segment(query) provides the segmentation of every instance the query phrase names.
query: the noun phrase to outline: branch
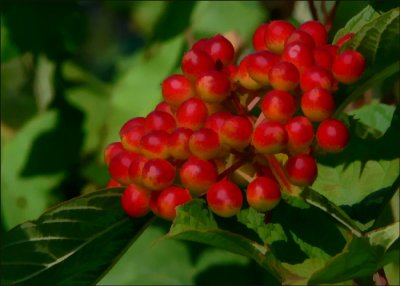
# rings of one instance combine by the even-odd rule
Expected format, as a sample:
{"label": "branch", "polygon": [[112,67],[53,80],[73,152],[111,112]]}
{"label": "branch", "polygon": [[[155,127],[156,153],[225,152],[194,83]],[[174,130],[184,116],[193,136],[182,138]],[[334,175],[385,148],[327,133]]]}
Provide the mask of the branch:
{"label": "branch", "polygon": [[318,15],[315,5],[314,0],[307,0],[309,5],[309,6],[313,19],[314,20],[318,21],[319,19],[318,20]]}

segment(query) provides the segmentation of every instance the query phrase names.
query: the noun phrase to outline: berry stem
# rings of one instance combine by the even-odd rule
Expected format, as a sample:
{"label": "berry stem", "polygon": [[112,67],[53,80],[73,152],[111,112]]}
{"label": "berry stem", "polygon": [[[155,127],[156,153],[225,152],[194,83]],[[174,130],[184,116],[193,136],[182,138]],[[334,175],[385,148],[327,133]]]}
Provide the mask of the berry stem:
{"label": "berry stem", "polygon": [[318,21],[318,16],[314,1],[315,0],[308,0],[309,7],[313,18],[314,20]]}
{"label": "berry stem", "polygon": [[[340,0],[336,0],[334,4],[329,14],[330,15],[325,16],[325,27],[328,33],[330,31],[333,25],[333,23]],[[323,2],[325,2],[324,0]]]}
{"label": "berry stem", "polygon": [[249,160],[249,156],[253,156],[253,154],[251,153],[246,152],[242,154],[237,161],[230,166],[221,173],[219,174],[217,179],[218,181],[231,174],[234,172]]}
{"label": "berry stem", "polygon": [[375,283],[375,285],[389,286],[389,283],[386,276],[385,272],[383,268],[381,268],[373,275],[373,279]]}
{"label": "berry stem", "polygon": [[293,194],[294,192],[294,186],[289,182],[281,165],[274,155],[266,155],[266,158],[269,165],[273,173],[279,184],[283,189],[287,190],[288,193]]}
{"label": "berry stem", "polygon": [[230,97],[231,101],[235,108],[238,114],[241,115],[247,114],[247,111],[240,102],[240,100],[238,98],[237,94],[233,92]]}
{"label": "berry stem", "polygon": [[259,102],[261,98],[260,96],[257,96],[253,98],[247,106],[247,111],[250,112],[257,104]]}

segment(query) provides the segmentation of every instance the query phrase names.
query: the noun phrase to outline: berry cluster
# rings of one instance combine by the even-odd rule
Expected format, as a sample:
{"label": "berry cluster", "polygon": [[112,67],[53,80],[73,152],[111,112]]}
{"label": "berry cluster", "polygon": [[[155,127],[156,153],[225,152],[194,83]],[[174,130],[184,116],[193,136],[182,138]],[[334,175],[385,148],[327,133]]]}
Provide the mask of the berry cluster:
{"label": "berry cluster", "polygon": [[361,76],[365,67],[365,60],[361,54],[353,50],[339,52],[340,46],[351,38],[352,34],[346,35],[334,44],[327,44],[327,32],[323,25],[316,21],[305,22],[297,28],[287,21],[276,20],[259,26],[253,36],[254,52],[240,57],[229,40],[220,34],[196,41],[183,56],[181,63],[181,74],[173,74],[164,79],[161,87],[164,101],[145,117],[136,117],[124,123],[119,133],[121,140],[107,145],[105,152],[105,159],[112,177],[109,186],[126,186],[122,199],[122,206],[126,213],[133,217],[143,216],[150,211],[166,220],[172,220],[176,217],[175,207],[189,201],[194,197],[204,197],[212,211],[223,218],[235,215],[242,208],[244,196],[250,206],[262,212],[268,211],[277,205],[281,197],[280,184],[275,177],[277,170],[272,170],[267,157],[281,152],[287,155],[282,171],[291,184],[303,187],[313,183],[317,175],[317,165],[312,155],[316,149],[328,152],[338,152],[344,149],[349,139],[347,127],[340,121],[331,117],[335,109],[334,93],[340,84],[351,84]]}

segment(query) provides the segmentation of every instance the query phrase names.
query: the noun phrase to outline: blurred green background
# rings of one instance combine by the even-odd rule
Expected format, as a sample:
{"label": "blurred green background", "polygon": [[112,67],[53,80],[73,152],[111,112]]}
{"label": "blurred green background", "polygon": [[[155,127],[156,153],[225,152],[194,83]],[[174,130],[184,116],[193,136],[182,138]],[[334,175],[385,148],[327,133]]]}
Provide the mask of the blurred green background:
{"label": "blurred green background", "polygon": [[[146,116],[161,99],[160,84],[165,77],[174,72],[179,72],[180,59],[190,40],[222,33],[236,32],[244,44],[244,50],[249,49],[253,31],[258,25],[271,19],[287,19],[295,23],[312,19],[306,1],[155,1],[61,2],[56,4],[36,2],[3,2],[1,9],[1,226],[3,232],[26,220],[35,219],[48,207],[76,196],[103,188],[107,183],[109,176],[103,161],[103,149],[109,143],[119,140],[118,131],[124,122],[135,116]],[[208,284],[211,276],[216,284],[239,285],[277,283],[249,260],[230,253],[180,241],[155,241],[167,231],[168,224],[158,220],[138,240],[110,273],[101,280],[100,284],[170,284]],[[392,6],[372,1],[340,1],[330,37],[350,18],[369,3],[387,9]]]}

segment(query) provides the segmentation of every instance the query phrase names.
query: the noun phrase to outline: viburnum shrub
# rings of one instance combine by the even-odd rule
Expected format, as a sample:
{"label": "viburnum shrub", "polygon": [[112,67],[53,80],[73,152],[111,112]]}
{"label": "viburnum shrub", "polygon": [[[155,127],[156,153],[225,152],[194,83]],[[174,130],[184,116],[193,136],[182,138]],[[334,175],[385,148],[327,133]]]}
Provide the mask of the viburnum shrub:
{"label": "viburnum shrub", "polygon": [[[196,198],[204,199],[217,216],[230,217],[238,213],[245,204],[261,212],[268,212],[280,202],[282,192],[299,193],[303,187],[311,186],[319,174],[314,154],[326,152],[340,153],[350,141],[348,128],[345,123],[332,117],[335,111],[335,94],[340,84],[352,84],[362,76],[365,68],[365,59],[359,52],[350,49],[342,50],[338,49],[354,34],[345,35],[336,43],[329,43],[326,28],[319,21],[308,21],[296,27],[288,21],[276,20],[261,24],[255,31],[253,37],[253,53],[239,54],[229,40],[221,34],[197,40],[184,54],[181,61],[181,73],[167,76],[161,84],[162,102],[144,118],[136,117],[129,120],[121,127],[119,134],[122,141],[109,144],[105,151],[105,158],[112,180],[108,185],[115,186],[115,181],[126,188],[122,198],[122,206],[127,215],[134,217],[146,215],[150,210],[159,217],[172,221],[176,215],[176,207]],[[269,168],[272,172],[265,174],[264,168]]]}

